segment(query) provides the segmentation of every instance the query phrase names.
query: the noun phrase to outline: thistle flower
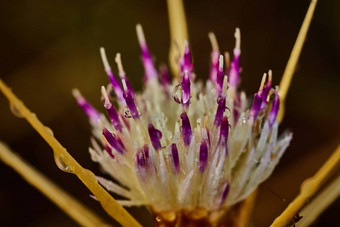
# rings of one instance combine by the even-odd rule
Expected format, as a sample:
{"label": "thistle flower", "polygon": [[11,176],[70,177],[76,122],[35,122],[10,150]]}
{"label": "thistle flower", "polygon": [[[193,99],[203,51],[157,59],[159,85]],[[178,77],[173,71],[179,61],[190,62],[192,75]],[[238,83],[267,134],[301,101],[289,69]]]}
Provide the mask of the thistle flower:
{"label": "thistle flower", "polygon": [[[216,213],[224,214],[226,210],[246,198],[257,188],[259,184],[269,177],[292,138],[291,133],[285,133],[279,137],[277,116],[280,105],[277,87],[272,89],[272,72],[263,75],[259,89],[252,101],[248,101],[244,92],[239,92],[241,41],[240,29],[235,30],[236,45],[233,51],[234,55],[229,67],[224,67],[224,58],[215,47],[212,53],[210,77],[204,84],[196,78],[189,43],[185,42],[184,52],[177,62],[181,77],[170,83],[169,74],[163,65],[158,73],[149,52],[141,26],[137,24],[137,34],[142,54],[142,60],[145,71],[145,87],[143,93],[134,93],[123,68],[120,53],[115,56],[121,84],[117,80],[106,57],[105,51],[101,47],[101,55],[110,83],[107,87],[101,86],[101,96],[108,118],[103,114],[99,114],[80,94],[78,90],[74,90],[74,95],[78,103],[90,119],[93,130],[92,146],[89,150],[93,161],[97,162],[119,184],[98,176],[99,182],[108,190],[125,198],[117,201],[124,206],[148,206],[155,213],[160,214],[167,221],[173,222],[179,213],[194,219],[206,219],[208,223],[212,223]],[[216,47],[214,35],[210,34],[212,45]],[[113,103],[118,103],[116,108]]]}

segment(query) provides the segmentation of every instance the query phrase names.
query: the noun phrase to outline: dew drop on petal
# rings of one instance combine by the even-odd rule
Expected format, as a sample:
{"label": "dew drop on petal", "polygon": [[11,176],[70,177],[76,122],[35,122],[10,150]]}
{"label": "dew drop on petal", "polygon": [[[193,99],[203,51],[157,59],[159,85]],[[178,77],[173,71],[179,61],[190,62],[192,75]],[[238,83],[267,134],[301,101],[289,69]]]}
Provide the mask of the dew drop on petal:
{"label": "dew drop on petal", "polygon": [[176,85],[172,92],[172,96],[175,102],[180,103],[181,103],[182,89],[182,88],[181,84],[177,84],[179,85]]}
{"label": "dew drop on petal", "polygon": [[17,117],[22,118],[23,116],[20,111],[19,109],[15,104],[11,103],[10,104],[10,109],[14,116],[15,115]]}
{"label": "dew drop on petal", "polygon": [[129,108],[125,108],[123,112],[125,118],[131,118],[132,116],[130,111]]}

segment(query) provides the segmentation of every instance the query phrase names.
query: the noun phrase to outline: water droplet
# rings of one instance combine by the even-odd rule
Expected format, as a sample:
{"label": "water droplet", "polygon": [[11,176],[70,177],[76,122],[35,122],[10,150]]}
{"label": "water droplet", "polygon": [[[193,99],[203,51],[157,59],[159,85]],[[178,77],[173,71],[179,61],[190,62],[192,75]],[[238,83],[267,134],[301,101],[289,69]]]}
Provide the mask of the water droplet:
{"label": "water droplet", "polygon": [[247,123],[247,121],[245,117],[242,119],[242,123],[245,124]]}
{"label": "water droplet", "polygon": [[123,112],[125,118],[131,118],[132,116],[130,111],[129,108],[125,108]]}
{"label": "water droplet", "polygon": [[13,114],[17,117],[22,118],[23,116],[20,111],[19,109],[15,104],[11,103],[10,104],[10,109]]}
{"label": "water droplet", "polygon": [[54,134],[51,128],[50,128],[46,126],[45,127],[45,128],[48,132],[50,134],[53,136]]}
{"label": "water droplet", "polygon": [[182,88],[181,84],[177,84],[179,85],[176,85],[172,92],[172,96],[175,102],[180,103],[181,103],[182,89]]}
{"label": "water droplet", "polygon": [[160,216],[156,216],[156,220],[157,222],[161,222],[162,220]]}
{"label": "water droplet", "polygon": [[59,157],[55,152],[54,155],[55,162],[59,169],[65,172],[72,173],[72,172],[69,166],[66,165],[64,161],[63,161],[61,157]]}
{"label": "water droplet", "polygon": [[225,113],[228,119],[231,117],[231,110],[227,107],[226,106]]}

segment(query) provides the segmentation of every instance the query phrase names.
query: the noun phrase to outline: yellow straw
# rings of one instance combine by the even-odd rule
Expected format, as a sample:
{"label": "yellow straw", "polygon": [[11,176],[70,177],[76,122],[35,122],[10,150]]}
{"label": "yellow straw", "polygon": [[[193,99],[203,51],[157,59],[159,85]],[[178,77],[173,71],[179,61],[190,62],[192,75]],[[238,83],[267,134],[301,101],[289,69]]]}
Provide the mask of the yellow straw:
{"label": "yellow straw", "polygon": [[303,46],[314,13],[317,2],[317,0],[312,0],[309,7],[300,30],[297,38],[293,48],[289,59],[287,64],[283,75],[279,86],[279,91],[278,93],[280,97],[280,107],[278,115],[278,121],[281,122],[284,114],[284,110],[285,108],[284,104],[293,75]]}
{"label": "yellow straw", "polygon": [[292,201],[280,216],[275,219],[271,226],[272,227],[280,227],[288,225],[296,214],[301,210],[306,203],[320,188],[325,181],[330,175],[338,165],[340,162],[340,144],[332,155],[313,177],[307,179],[302,183],[299,195]]}
{"label": "yellow straw", "polygon": [[111,195],[99,185],[94,174],[90,171],[82,167],[67,151],[56,139],[51,132],[51,130],[42,124],[39,120],[34,113],[33,113],[24,105],[22,101],[17,98],[12,92],[8,86],[0,79],[0,89],[2,93],[6,96],[13,108],[30,123],[35,130],[41,135],[46,142],[50,145],[54,152],[54,155],[65,168],[66,171],[74,173],[85,185],[93,194],[97,198],[101,205],[108,214],[117,221],[124,226],[141,226]]}
{"label": "yellow straw", "polygon": [[36,188],[59,207],[63,211],[81,225],[84,226],[109,226],[109,224],[105,222],[88,208],[82,204],[74,198],[43,175],[37,170],[14,153],[4,144],[0,141],[0,159],[6,164],[12,168],[18,173],[29,183]]}
{"label": "yellow straw", "polygon": [[184,46],[185,40],[188,40],[188,34],[184,8],[182,0],[167,0],[168,9],[168,13],[170,29],[170,45],[169,58],[170,68],[172,73],[175,77],[179,77],[179,71],[178,60],[180,56],[184,53]]}
{"label": "yellow straw", "polygon": [[311,203],[302,210],[300,214],[304,217],[298,222],[297,226],[300,227],[306,227],[311,225],[325,209],[331,205],[339,196],[340,198],[340,175],[332,182],[317,196],[313,199]]}

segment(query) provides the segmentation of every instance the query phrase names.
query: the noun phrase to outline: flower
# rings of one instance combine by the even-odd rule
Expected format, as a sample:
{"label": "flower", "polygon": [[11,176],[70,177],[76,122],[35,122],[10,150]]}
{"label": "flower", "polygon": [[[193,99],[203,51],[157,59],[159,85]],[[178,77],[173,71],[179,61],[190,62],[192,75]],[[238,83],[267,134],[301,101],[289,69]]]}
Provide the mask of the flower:
{"label": "flower", "polygon": [[142,54],[142,59],[145,71],[145,90],[141,93],[134,92],[124,71],[120,54],[115,55],[120,79],[119,83],[109,64],[104,51],[101,47],[101,55],[110,83],[107,87],[101,86],[101,96],[108,118],[93,108],[76,89],[73,93],[77,102],[88,116],[93,129],[92,146],[89,150],[93,161],[98,162],[104,171],[120,184],[98,176],[99,182],[108,190],[126,199],[118,200],[123,206],[149,206],[154,213],[173,213],[203,211],[203,215],[209,215],[216,211],[224,211],[246,198],[265,180],[269,177],[291,140],[293,134],[285,133],[278,138],[278,125],[277,116],[280,105],[277,87],[272,89],[272,72],[263,75],[259,90],[254,96],[253,101],[248,101],[244,92],[239,92],[241,41],[240,31],[237,27],[235,34],[236,43],[231,61],[221,55],[213,34],[209,34],[213,47],[209,79],[204,83],[198,80],[195,73],[189,43],[185,42],[184,53],[178,59],[180,78],[175,78],[172,82],[166,67],[163,65],[157,70],[149,52],[141,26],[137,24],[137,34]]}

